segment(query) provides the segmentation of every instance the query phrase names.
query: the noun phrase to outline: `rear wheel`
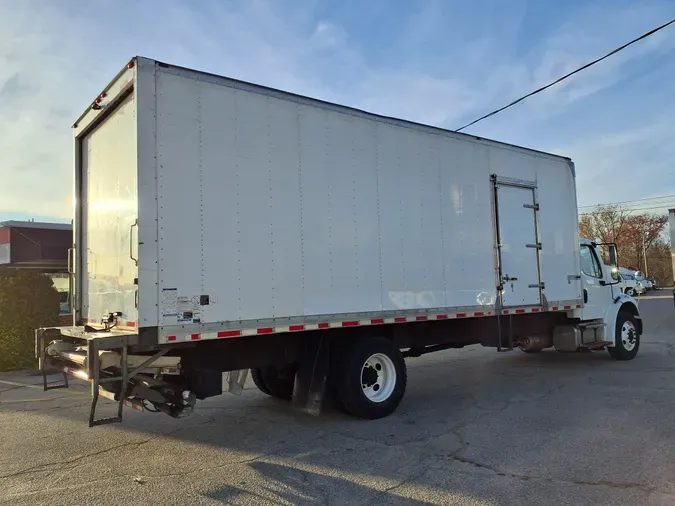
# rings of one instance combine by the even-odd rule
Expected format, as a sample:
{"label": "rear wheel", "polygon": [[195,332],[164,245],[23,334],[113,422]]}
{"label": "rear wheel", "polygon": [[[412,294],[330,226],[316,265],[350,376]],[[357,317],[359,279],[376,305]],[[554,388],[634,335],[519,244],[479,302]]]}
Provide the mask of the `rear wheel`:
{"label": "rear wheel", "polygon": [[251,377],[254,383],[259,390],[264,393],[268,395],[272,395],[270,391],[264,382],[262,375],[261,368],[253,368],[249,371],[251,371]]}
{"label": "rear wheel", "polygon": [[405,361],[399,350],[391,340],[377,337],[359,340],[352,343],[341,353],[338,365],[332,372],[339,402],[347,413],[364,419],[378,419],[389,415],[397,408],[404,394],[407,381],[407,374]]}
{"label": "rear wheel", "polygon": [[275,367],[264,367],[251,369],[251,375],[254,382],[260,391],[274,397],[287,400],[291,399],[293,392],[295,377],[295,371],[291,368],[280,369]]}
{"label": "rear wheel", "polygon": [[640,343],[640,337],[637,324],[634,315],[623,311],[618,314],[617,318],[615,334],[615,346],[606,348],[610,355],[617,360],[631,360],[637,355]]}

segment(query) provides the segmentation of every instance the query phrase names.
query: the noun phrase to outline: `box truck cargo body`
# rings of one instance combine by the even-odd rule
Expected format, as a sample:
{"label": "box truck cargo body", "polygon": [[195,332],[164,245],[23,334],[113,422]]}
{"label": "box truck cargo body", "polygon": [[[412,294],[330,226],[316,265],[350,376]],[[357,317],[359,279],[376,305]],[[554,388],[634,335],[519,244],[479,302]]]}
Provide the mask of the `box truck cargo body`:
{"label": "box truck cargo body", "polygon": [[[567,158],[386,117],[139,57],[132,60],[74,124],[76,207],[73,258],[76,327],[38,330],[38,353],[42,361],[92,380],[95,397],[102,393],[122,402],[141,408],[149,403],[175,416],[192,407],[195,399],[222,393],[222,373],[228,373],[228,389],[236,391],[250,368],[260,390],[281,397],[292,397],[301,408],[315,413],[326,390],[334,392],[348,412],[369,418],[386,415],[397,406],[404,387],[404,357],[470,344],[534,351],[555,345],[557,349],[615,348],[615,328],[619,311],[630,315],[634,339],[639,338],[639,313],[628,296],[613,304],[613,285],[618,278],[599,259],[595,242],[579,245],[574,164]],[[595,262],[593,276],[583,271],[586,257]]]}

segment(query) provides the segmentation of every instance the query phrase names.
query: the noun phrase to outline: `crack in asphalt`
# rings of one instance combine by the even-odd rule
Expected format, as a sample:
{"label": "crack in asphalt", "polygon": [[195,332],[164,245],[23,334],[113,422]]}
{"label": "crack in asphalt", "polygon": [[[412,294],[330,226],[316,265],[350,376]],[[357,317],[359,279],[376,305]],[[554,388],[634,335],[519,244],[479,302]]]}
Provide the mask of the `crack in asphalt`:
{"label": "crack in asphalt", "polygon": [[[459,455],[466,450],[467,442],[460,432],[470,424],[479,422],[481,418],[495,412],[501,413],[513,404],[522,401],[507,398],[504,405],[498,410],[492,410],[482,413],[473,420],[464,423],[452,429],[450,432],[454,433],[458,439],[461,447],[450,456],[450,460],[479,469],[489,471],[499,476],[524,481],[540,481],[554,483],[572,484],[582,486],[605,487],[620,489],[628,489],[641,491],[650,494],[657,492],[666,496],[675,497],[675,495],[664,491],[654,487],[638,483],[632,483],[614,482],[606,480],[599,480],[595,481],[587,480],[577,480],[555,479],[543,476],[531,475],[508,472],[470,458]],[[567,384],[562,383],[551,388],[544,394],[531,400],[540,400],[549,395],[564,388]],[[481,409],[479,405],[477,409]]]}
{"label": "crack in asphalt", "polygon": [[675,497],[675,495],[664,491],[654,487],[638,483],[615,482],[604,480],[591,481],[587,480],[576,480],[556,479],[544,476],[522,474],[503,471],[484,463],[458,455],[454,455],[450,460],[471,466],[475,468],[489,471],[499,476],[524,481],[540,481],[552,483],[557,483],[570,484],[582,486],[605,487],[620,489],[629,489],[641,491],[649,494],[657,492],[666,496]]}
{"label": "crack in asphalt", "polygon": [[154,440],[171,435],[183,429],[182,427],[177,429],[173,429],[164,433],[139,441],[122,443],[97,451],[62,461],[41,464],[8,474],[0,475],[0,479],[6,479],[39,472],[48,472],[54,470],[66,470],[65,467],[79,462],[86,459],[99,456],[113,451],[119,449],[129,447],[133,447],[137,448]]}
{"label": "crack in asphalt", "polygon": [[383,497],[387,495],[391,492],[413,482],[424,475],[432,465],[430,462],[428,465],[422,466],[421,470],[417,472],[412,474],[394,485],[379,491],[371,501],[369,501],[369,504],[377,504]]}
{"label": "crack in asphalt", "polygon": [[62,466],[66,466],[91,457],[95,457],[117,449],[132,446],[139,446],[150,441],[152,439],[147,439],[139,442],[128,442],[117,445],[95,452],[78,456],[74,458],[65,460],[63,461],[41,464],[18,471],[8,474],[0,475],[0,479],[14,478],[22,475],[51,470],[55,467],[59,468]]}

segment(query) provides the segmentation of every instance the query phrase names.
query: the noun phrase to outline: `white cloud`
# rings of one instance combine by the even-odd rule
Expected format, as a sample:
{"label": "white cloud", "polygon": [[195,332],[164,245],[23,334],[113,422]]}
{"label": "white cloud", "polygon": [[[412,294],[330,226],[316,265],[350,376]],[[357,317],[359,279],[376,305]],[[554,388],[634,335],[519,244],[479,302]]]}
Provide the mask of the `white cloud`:
{"label": "white cloud", "polygon": [[[439,3],[433,3],[410,23],[409,30],[398,33],[400,57],[384,66],[371,58],[367,41],[354,39],[348,28],[329,18],[315,18],[311,4],[283,4],[256,0],[239,3],[162,1],[135,3],[120,0],[83,3],[70,0],[50,3],[0,0],[0,177],[12,183],[0,189],[0,213],[17,212],[64,217],[71,215],[72,140],[69,125],[130,56],[138,54],[349,105],[383,114],[452,128],[541,84],[611,48],[633,25],[648,26],[667,4],[652,1],[639,8],[604,10],[589,8],[580,14],[578,23],[565,25],[517,59],[511,42],[481,31],[463,46],[449,45],[430,49],[416,45],[431,28],[438,29]],[[611,87],[622,79],[626,64],[669,47],[673,38],[659,37],[630,50],[504,114],[472,128],[471,132],[542,148],[540,133],[547,119]],[[593,133],[579,129],[587,144],[568,137],[555,144],[569,148],[595,167],[590,172],[601,175],[608,162],[592,155]],[[517,15],[499,33],[514,37],[520,28]],[[642,146],[638,141],[621,145],[620,152],[638,153]],[[672,120],[664,120],[664,129],[671,129]]]}
{"label": "white cloud", "polygon": [[347,32],[341,27],[326,21],[320,21],[316,26],[316,28],[310,42],[319,48],[336,48],[346,43],[348,36]]}
{"label": "white cloud", "polygon": [[[581,140],[571,144],[560,150],[573,158],[577,166],[577,183],[579,202],[581,206],[610,202],[619,202],[665,195],[675,195],[675,172],[672,167],[672,161],[675,157],[675,145],[672,141],[673,122],[671,118],[663,115],[652,119],[647,125],[626,129],[618,129],[595,137],[591,140]],[[664,203],[673,203],[675,199],[671,199]]]}

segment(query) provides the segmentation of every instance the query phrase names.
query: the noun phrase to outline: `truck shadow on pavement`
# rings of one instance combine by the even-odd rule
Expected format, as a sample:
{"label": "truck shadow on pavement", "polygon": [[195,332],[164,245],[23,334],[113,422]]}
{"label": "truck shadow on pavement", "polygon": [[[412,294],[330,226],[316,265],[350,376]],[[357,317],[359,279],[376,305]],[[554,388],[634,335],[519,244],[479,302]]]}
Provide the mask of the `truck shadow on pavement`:
{"label": "truck shadow on pavement", "polygon": [[[231,505],[239,500],[248,500],[254,498],[264,502],[269,501],[287,504],[300,505],[330,504],[339,502],[340,497],[345,498],[348,503],[360,502],[367,503],[377,503],[391,498],[392,489],[386,489],[374,492],[372,488],[359,484],[347,479],[281,465],[264,462],[256,462],[248,465],[261,477],[262,485],[247,486],[244,481],[238,486],[228,485],[218,490],[204,494],[205,497]],[[415,499],[397,496],[397,503],[403,505],[427,505],[432,503]]]}

